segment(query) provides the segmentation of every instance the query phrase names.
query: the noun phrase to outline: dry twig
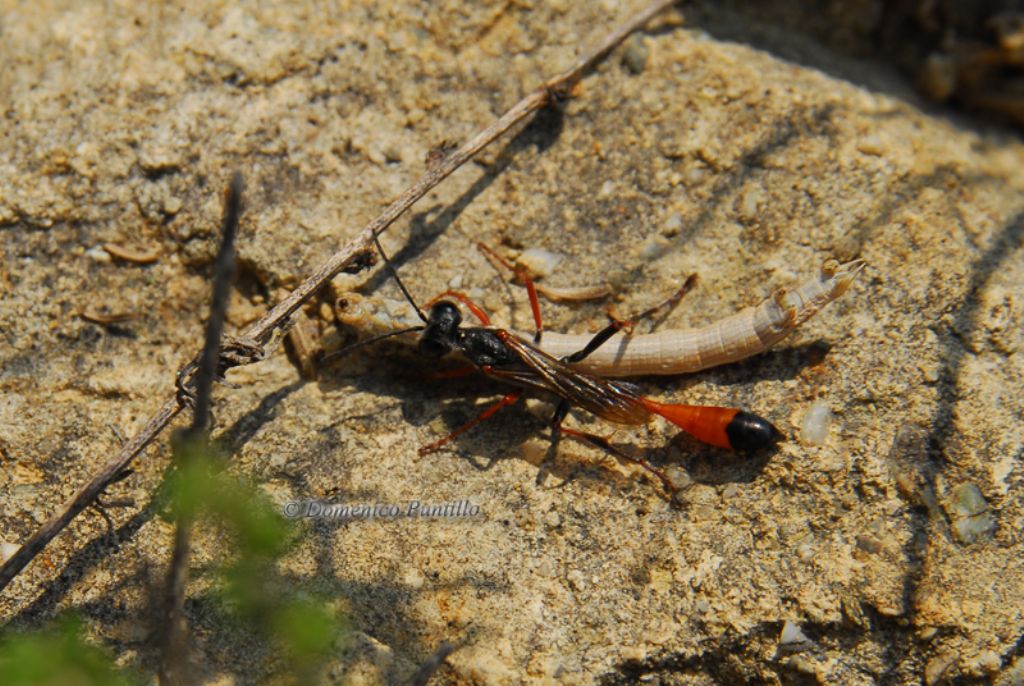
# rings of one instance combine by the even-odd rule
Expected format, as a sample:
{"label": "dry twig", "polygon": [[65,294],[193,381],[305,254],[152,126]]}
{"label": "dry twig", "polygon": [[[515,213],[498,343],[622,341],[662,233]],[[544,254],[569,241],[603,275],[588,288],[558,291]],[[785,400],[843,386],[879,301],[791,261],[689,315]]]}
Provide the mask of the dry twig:
{"label": "dry twig", "polygon": [[[221,242],[216,261],[209,318],[206,327],[204,345],[193,381],[195,392],[192,424],[173,443],[175,461],[183,468],[188,461],[207,459],[209,452],[209,432],[213,383],[218,373],[220,344],[234,270],[234,245],[241,208],[242,178],[237,172],[232,178],[226,194]],[[188,578],[193,512],[179,505],[177,509],[177,526],[166,591],[166,621],[164,625],[165,634],[159,676],[161,685],[170,685],[190,683],[188,676],[188,629],[184,611],[185,592]]]}
{"label": "dry twig", "polygon": [[[497,120],[449,154],[435,161],[421,178],[403,193],[380,215],[363,228],[282,301],[235,339],[221,345],[220,374],[228,368],[262,359],[262,347],[268,343],[275,331],[285,326],[293,312],[309,299],[334,276],[356,264],[366,265],[374,237],[385,230],[417,201],[482,149],[530,115],[550,104],[565,100],[578,80],[630,34],[641,28],[652,18],[673,4],[675,0],[656,0],[610,33],[604,40],[582,55],[572,67],[547,81],[522,99]],[[66,504],[27,539],[15,554],[0,567],[0,590],[4,589],[17,574],[62,530],[106,488],[127,466],[170,422],[182,409],[192,389],[191,374],[196,366],[193,362],[188,374],[179,375],[179,393],[164,403],[143,429],[94,475]]]}
{"label": "dry twig", "polygon": [[427,686],[430,680],[438,670],[444,663],[448,656],[456,650],[456,646],[444,641],[421,666],[410,682],[411,686]]}

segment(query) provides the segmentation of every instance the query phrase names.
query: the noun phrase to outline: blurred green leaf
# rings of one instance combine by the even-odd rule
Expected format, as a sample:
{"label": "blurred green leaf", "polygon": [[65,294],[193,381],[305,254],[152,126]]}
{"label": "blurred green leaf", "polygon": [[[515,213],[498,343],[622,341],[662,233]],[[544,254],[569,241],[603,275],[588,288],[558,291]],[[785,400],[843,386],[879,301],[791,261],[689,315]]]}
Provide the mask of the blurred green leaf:
{"label": "blurred green leaf", "polygon": [[287,652],[295,661],[306,664],[318,661],[330,653],[334,646],[342,627],[335,614],[323,604],[311,599],[296,599],[284,605],[277,611],[274,624],[275,633]]}
{"label": "blurred green leaf", "polygon": [[81,636],[81,623],[76,617],[67,617],[50,629],[28,633],[9,633],[0,638],[0,682],[6,686],[118,686],[143,683],[139,679],[117,668],[110,657],[103,651],[85,642]]}
{"label": "blurred green leaf", "polygon": [[343,629],[342,623],[326,601],[296,597],[295,583],[277,572],[277,561],[290,550],[297,538],[296,527],[282,516],[270,500],[257,489],[235,479],[225,472],[223,461],[216,457],[204,441],[181,436],[175,444],[175,469],[167,480],[166,497],[172,514],[198,521],[205,520],[224,530],[235,540],[235,550],[219,568],[220,584],[214,595],[231,624],[276,647],[286,659],[287,671],[280,676],[290,683],[305,683],[316,680],[316,672],[331,653]]}

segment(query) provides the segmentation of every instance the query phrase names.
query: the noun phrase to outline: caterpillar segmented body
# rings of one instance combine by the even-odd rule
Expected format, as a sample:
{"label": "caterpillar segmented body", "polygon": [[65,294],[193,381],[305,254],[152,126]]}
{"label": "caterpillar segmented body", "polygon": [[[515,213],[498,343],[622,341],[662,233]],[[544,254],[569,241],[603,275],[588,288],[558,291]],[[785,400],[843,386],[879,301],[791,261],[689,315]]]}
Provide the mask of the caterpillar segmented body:
{"label": "caterpillar segmented body", "polygon": [[[780,289],[761,303],[702,327],[670,330],[638,335],[617,334],[575,366],[582,371],[606,377],[685,374],[745,359],[767,350],[785,338],[824,307],[844,294],[865,266],[864,260],[854,260],[843,264],[831,259],[825,262],[818,274],[789,289]],[[415,315],[404,301],[386,301],[345,294],[346,305],[338,314],[340,321],[371,333],[395,329],[416,322]],[[545,331],[538,347],[556,359],[580,350],[590,339],[592,334],[567,334]],[[516,333],[525,340],[530,340],[530,334]]]}

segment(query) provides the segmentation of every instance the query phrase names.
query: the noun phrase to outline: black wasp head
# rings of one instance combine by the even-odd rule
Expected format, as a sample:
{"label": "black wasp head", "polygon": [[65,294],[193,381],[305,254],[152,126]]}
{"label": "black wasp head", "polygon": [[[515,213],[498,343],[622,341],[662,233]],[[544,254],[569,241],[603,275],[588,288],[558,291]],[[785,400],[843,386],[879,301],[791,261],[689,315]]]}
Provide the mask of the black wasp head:
{"label": "black wasp head", "polygon": [[452,302],[442,301],[431,306],[428,323],[421,336],[418,345],[419,353],[425,357],[432,358],[440,358],[457,348],[457,332],[462,319],[460,311]]}

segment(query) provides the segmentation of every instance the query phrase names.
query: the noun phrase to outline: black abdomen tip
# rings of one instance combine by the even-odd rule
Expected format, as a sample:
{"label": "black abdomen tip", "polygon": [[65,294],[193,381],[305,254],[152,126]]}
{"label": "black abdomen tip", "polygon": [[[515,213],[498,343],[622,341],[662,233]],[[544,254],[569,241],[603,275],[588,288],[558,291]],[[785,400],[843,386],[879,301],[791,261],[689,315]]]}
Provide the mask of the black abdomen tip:
{"label": "black abdomen tip", "polygon": [[725,428],[731,446],[734,450],[745,451],[753,451],[771,447],[776,443],[784,438],[784,435],[765,419],[752,413],[740,410]]}

